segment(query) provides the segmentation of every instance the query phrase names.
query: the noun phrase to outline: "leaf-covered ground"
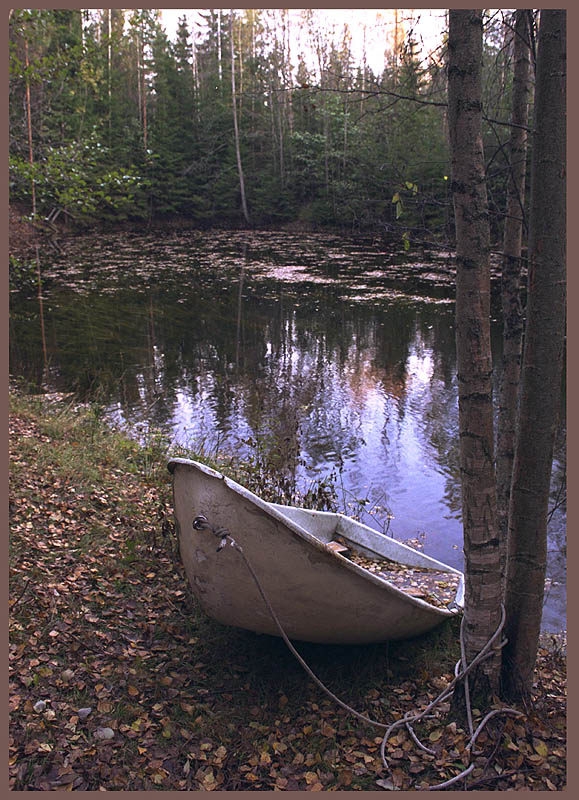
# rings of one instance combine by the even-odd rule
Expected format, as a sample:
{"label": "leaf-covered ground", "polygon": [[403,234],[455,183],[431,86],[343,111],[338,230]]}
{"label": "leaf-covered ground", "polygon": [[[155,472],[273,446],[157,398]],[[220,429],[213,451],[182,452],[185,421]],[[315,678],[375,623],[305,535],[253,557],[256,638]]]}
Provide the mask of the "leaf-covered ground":
{"label": "leaf-covered ground", "polygon": [[[13,790],[366,790],[425,788],[453,777],[465,768],[468,734],[446,718],[448,703],[415,729],[435,755],[421,751],[404,728],[396,730],[385,745],[390,772],[384,769],[380,756],[381,731],[358,720],[337,706],[308,678],[281,640],[223,627],[206,618],[190,593],[178,556],[171,526],[170,485],[161,463],[155,470],[134,444],[104,431],[93,414],[48,413],[43,405],[17,401],[10,417],[10,519],[10,785]],[[413,642],[367,647],[297,646],[312,668],[331,689],[359,711],[388,725],[408,711],[423,709],[451,679],[458,652],[456,626],[447,625]],[[497,717],[479,737],[472,759],[474,772],[450,788],[563,790],[566,778],[566,667],[561,650],[541,649],[533,702],[523,718]],[[475,725],[488,709],[476,709]]]}

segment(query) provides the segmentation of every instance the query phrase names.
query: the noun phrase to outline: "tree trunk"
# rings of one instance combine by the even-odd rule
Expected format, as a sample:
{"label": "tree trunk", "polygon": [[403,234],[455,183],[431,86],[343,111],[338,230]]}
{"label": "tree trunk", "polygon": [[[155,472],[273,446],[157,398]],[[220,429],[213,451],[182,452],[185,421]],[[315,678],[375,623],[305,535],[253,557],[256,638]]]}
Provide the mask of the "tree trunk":
{"label": "tree trunk", "polygon": [[508,515],[515,441],[515,433],[522,345],[523,317],[520,290],[522,234],[523,230],[527,144],[528,105],[530,85],[530,57],[529,12],[523,9],[515,11],[514,40],[514,65],[510,147],[510,171],[504,232],[502,282],[503,332],[503,354],[502,377],[500,386],[497,449],[497,505],[503,581],[505,579],[508,526]]}
{"label": "tree trunk", "polygon": [[230,14],[230,32],[231,54],[231,76],[232,100],[236,157],[238,170],[242,210],[247,224],[250,224],[250,220],[247,207],[246,200],[244,178],[240,150],[239,133],[237,116],[236,97],[235,74],[234,42],[233,31],[233,11]]}
{"label": "tree trunk", "polygon": [[394,32],[393,55],[393,64],[394,86],[396,87],[398,81],[399,73],[398,75],[399,57],[401,48],[399,26],[399,9],[394,9]]}
{"label": "tree trunk", "polygon": [[137,31],[136,38],[136,65],[137,87],[138,106],[139,118],[139,124],[143,125],[142,124],[142,109],[141,86],[141,68],[140,45],[140,37]]}
{"label": "tree trunk", "polygon": [[347,179],[346,171],[348,139],[347,140],[348,128],[348,108],[346,102],[344,102],[343,109],[343,118],[344,122],[343,129],[344,136],[343,137],[343,155],[342,162],[343,180]]}
{"label": "tree trunk", "polygon": [[[28,40],[25,38],[25,57],[26,79],[26,98],[27,120],[28,141],[29,151],[29,162],[32,169],[34,162],[32,132],[31,109],[30,79],[29,72],[29,51]],[[34,177],[32,175],[31,180],[31,195],[32,215],[36,217],[36,198]]]}
{"label": "tree trunk", "polygon": [[294,132],[293,92],[293,81],[291,59],[291,21],[288,15],[287,20],[287,38],[286,51],[287,55],[284,61],[284,84],[287,91],[287,99],[288,121],[290,137]]}
{"label": "tree trunk", "polygon": [[242,30],[242,25],[238,24],[238,41],[239,63],[239,109],[240,119],[243,119],[243,97],[244,89],[243,80],[244,76],[243,63],[243,53]]}
{"label": "tree trunk", "polygon": [[329,193],[330,180],[329,175],[329,123],[327,107],[326,86],[327,75],[326,70],[326,53],[322,49],[319,36],[318,37],[317,53],[320,72],[320,84],[322,100],[322,106],[321,110],[322,114],[323,134],[324,164],[325,188],[326,197]]}
{"label": "tree trunk", "polygon": [[363,114],[364,110],[364,96],[366,89],[367,58],[366,43],[366,26],[364,23],[363,28],[363,54],[362,77],[362,96],[360,102],[360,114]]}
{"label": "tree trunk", "polygon": [[192,34],[192,69],[193,91],[194,99],[195,117],[198,124],[200,123],[200,87],[198,63],[197,48],[197,38],[194,29],[197,23],[193,23]]}
{"label": "tree trunk", "polygon": [[147,90],[145,76],[144,44],[143,46],[142,51],[142,68],[141,72],[142,78],[142,93],[143,113],[142,117],[143,121],[143,140],[145,155],[147,155],[148,145],[148,132],[147,109]]}
{"label": "tree trunk", "polygon": [[42,284],[39,251],[39,246],[37,243],[35,246],[36,255],[37,277],[39,308],[39,313],[41,333],[41,337],[43,352],[43,359],[44,369],[43,376],[47,377],[48,367],[48,363],[46,337],[44,319],[43,305]]}
{"label": "tree trunk", "polygon": [[541,623],[546,565],[548,505],[554,442],[560,407],[565,328],[566,186],[565,164],[566,160],[566,10],[541,10],[537,62],[532,162],[528,292],[527,313],[518,422],[510,506],[506,598],[507,621],[505,631],[509,641],[504,652],[503,682],[506,695],[514,699],[524,699],[530,694]]}
{"label": "tree trunk", "polygon": [[285,169],[284,146],[283,108],[282,92],[278,92],[277,111],[279,135],[279,161],[280,183],[281,187],[283,188],[285,184]]}
{"label": "tree trunk", "polygon": [[221,25],[221,9],[218,9],[218,64],[219,80],[221,85],[222,79],[222,48]]}
{"label": "tree trunk", "polygon": [[[489,225],[481,125],[482,12],[478,10],[451,10],[449,14],[448,114],[452,162],[452,186],[456,231],[456,334],[459,401],[459,434],[465,566],[465,642],[466,658],[469,663],[488,641],[500,623],[501,611],[500,561],[497,532],[492,393],[492,361],[490,339]],[[480,664],[469,678],[473,695],[483,703],[498,686],[500,671],[500,653],[495,652],[494,656]]]}
{"label": "tree trunk", "polygon": [[112,118],[112,41],[111,18],[111,9],[107,9],[107,85],[108,107],[108,126],[109,148],[111,144]]}
{"label": "tree trunk", "polygon": [[270,79],[269,90],[269,102],[270,116],[269,114],[271,148],[272,168],[273,173],[275,176],[279,164],[276,149],[277,151],[277,141],[275,124],[274,105],[274,89],[273,84]]}

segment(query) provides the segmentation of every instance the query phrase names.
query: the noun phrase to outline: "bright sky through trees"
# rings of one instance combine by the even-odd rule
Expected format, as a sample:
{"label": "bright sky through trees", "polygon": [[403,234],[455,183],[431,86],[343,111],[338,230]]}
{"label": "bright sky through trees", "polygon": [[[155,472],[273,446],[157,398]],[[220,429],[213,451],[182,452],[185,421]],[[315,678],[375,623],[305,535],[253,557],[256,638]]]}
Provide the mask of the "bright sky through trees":
{"label": "bright sky through trees", "polygon": [[[391,51],[394,39],[395,19],[395,9],[344,9],[312,9],[317,25],[337,42],[342,39],[345,25],[347,25],[352,39],[351,49],[357,62],[362,64],[365,35],[367,64],[377,75],[383,71],[385,60],[385,51]],[[445,9],[398,9],[399,37],[401,30],[404,37],[412,30],[414,40],[418,46],[417,55],[424,60],[439,47],[445,23]],[[161,9],[162,23],[170,39],[174,38],[179,18],[185,15],[190,27],[204,24],[200,15],[201,9]],[[293,51],[296,62],[299,54],[304,53],[307,61],[313,61],[307,38],[307,32],[300,26],[302,9],[289,9],[294,40]]]}

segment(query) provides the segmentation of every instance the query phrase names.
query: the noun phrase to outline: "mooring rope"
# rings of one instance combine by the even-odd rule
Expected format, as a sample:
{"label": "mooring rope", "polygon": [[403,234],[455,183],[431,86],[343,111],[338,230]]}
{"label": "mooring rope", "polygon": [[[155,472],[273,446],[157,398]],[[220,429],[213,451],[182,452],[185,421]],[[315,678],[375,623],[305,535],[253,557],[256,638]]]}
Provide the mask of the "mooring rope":
{"label": "mooring rope", "polygon": [[236,543],[227,530],[223,528],[215,529],[208,523],[205,517],[197,516],[192,525],[197,530],[208,529],[222,539],[217,551],[221,551],[227,542],[241,555],[254,580],[257,587],[285,643],[307,673],[335,702],[360,719],[365,722],[384,729],[388,728],[386,724],[373,720],[354,709],[331,692],[315,674],[290,641],[267,597],[255,572],[242,547]]}
{"label": "mooring rope", "polygon": [[[385,753],[386,745],[391,734],[396,728],[405,726],[418,747],[431,755],[436,755],[435,751],[421,743],[411,725],[429,716],[430,711],[453,694],[455,686],[461,681],[465,681],[465,699],[470,737],[469,743],[465,749],[470,757],[474,743],[490,719],[501,713],[524,716],[522,712],[509,708],[495,709],[487,714],[473,733],[472,714],[467,676],[478,664],[494,655],[491,649],[503,630],[506,617],[505,607],[501,604],[501,620],[495,632],[468,665],[466,659],[463,629],[465,618],[461,621],[460,633],[461,657],[455,666],[455,677],[445,689],[421,712],[409,712],[400,719],[389,725],[372,719],[356,710],[336,696],[316,675],[292,644],[276,614],[252,566],[243,549],[233,538],[227,528],[214,528],[203,514],[193,520],[193,529],[210,531],[221,540],[216,552],[221,551],[228,543],[240,554],[253,579],[260,594],[287,647],[314,682],[337,704],[362,721],[384,730],[380,751],[381,760],[386,770],[391,773]],[[473,771],[476,765],[470,764],[462,772],[448,780],[433,786],[425,787],[431,791],[446,788],[464,778]],[[506,643],[505,639],[497,646],[500,650]]]}

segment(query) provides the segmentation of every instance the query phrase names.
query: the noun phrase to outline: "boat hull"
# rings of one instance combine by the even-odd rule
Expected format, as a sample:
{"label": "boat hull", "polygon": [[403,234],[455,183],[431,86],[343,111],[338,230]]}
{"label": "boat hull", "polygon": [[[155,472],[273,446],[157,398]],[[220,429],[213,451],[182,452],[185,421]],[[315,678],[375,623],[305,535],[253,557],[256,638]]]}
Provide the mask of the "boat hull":
{"label": "boat hull", "polygon": [[204,465],[185,459],[174,459],[168,464],[173,476],[174,502],[181,555],[191,588],[205,612],[220,623],[278,636],[279,631],[240,553],[228,545],[218,551],[220,541],[211,531],[194,529],[193,520],[202,514],[214,529],[225,528],[243,550],[289,639],[332,644],[361,644],[414,637],[432,629],[460,609],[461,596],[453,610],[438,608],[407,594],[348,560],[327,546],[337,534],[369,550],[409,564],[433,565],[452,574],[457,571],[342,515],[296,509],[267,503],[243,487]]}

